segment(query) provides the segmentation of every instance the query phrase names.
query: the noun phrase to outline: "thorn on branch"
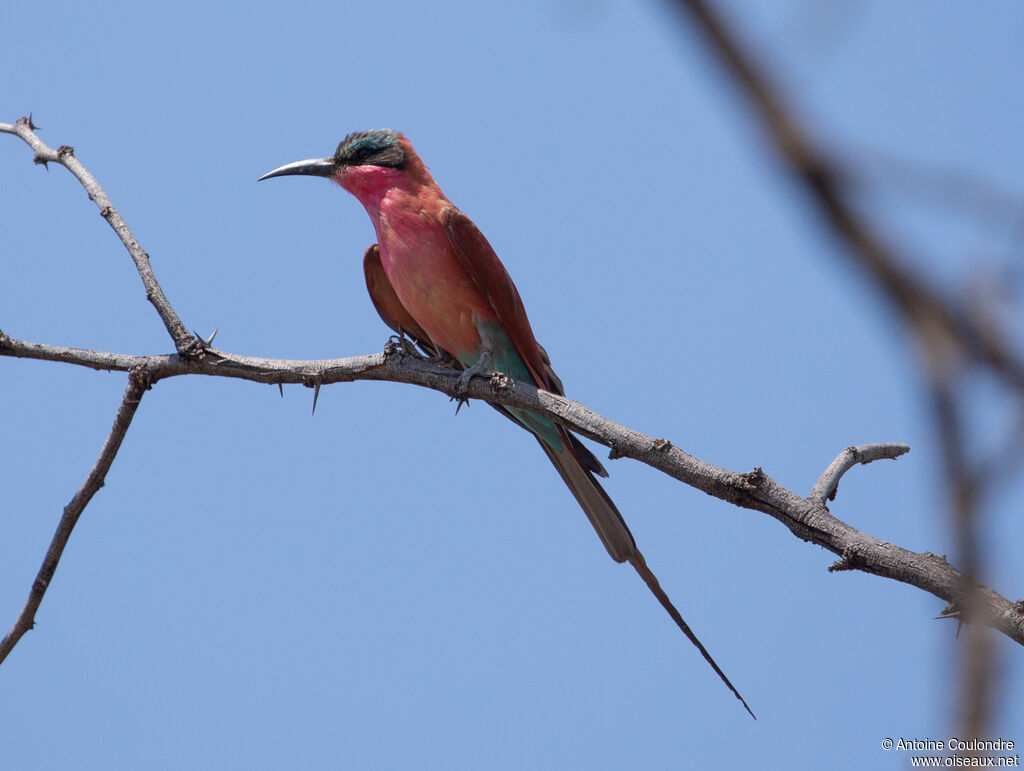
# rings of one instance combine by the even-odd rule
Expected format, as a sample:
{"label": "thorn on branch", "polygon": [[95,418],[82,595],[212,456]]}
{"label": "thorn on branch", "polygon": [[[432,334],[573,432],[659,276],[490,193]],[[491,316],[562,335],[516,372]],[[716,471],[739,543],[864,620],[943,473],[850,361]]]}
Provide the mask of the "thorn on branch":
{"label": "thorn on branch", "polygon": [[74,152],[74,147],[67,145],[61,145],[57,150],[57,156],[62,160],[69,156],[73,156]]}
{"label": "thorn on branch", "polygon": [[854,549],[847,547],[843,552],[840,558],[828,567],[828,572],[839,572],[857,569],[856,560],[856,553]]}
{"label": "thorn on branch", "polygon": [[203,338],[197,331],[193,330],[193,337],[180,353],[183,358],[190,360],[200,360],[205,358],[208,352],[212,351],[212,343],[219,330],[219,325],[207,338]]}
{"label": "thorn on branch", "polygon": [[948,619],[957,621],[955,636],[958,639],[962,628],[965,622],[960,605],[953,603],[944,608],[934,620],[943,620]]}
{"label": "thorn on branch", "polygon": [[659,438],[654,440],[653,445],[653,449],[660,452],[668,452],[672,447],[672,443],[668,440],[663,438]]}
{"label": "thorn on branch", "polygon": [[315,415],[315,412],[319,396],[321,385],[321,376],[319,372],[315,374],[305,375],[303,377],[303,383],[306,387],[314,389],[314,395],[311,415]]}
{"label": "thorn on branch", "polygon": [[207,338],[203,338],[197,331],[193,330],[193,334],[196,339],[196,343],[202,350],[208,350],[211,346],[213,341],[219,330],[219,326],[214,329],[214,331]]}
{"label": "thorn on branch", "polygon": [[26,126],[30,131],[41,130],[41,128],[34,123],[31,111],[28,117],[19,117],[15,122],[15,126]]}
{"label": "thorn on branch", "polygon": [[627,456],[618,447],[613,444],[608,455],[608,460],[616,460]]}

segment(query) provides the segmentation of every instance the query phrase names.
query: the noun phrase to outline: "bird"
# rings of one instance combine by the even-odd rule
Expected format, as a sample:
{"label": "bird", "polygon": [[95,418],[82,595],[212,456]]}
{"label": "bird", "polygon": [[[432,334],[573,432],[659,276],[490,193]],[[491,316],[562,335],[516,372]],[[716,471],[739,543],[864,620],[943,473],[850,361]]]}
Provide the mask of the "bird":
{"label": "bird", "polygon": [[[259,180],[292,175],[325,177],[349,192],[366,208],[378,240],[364,252],[364,275],[374,308],[389,327],[412,340],[427,356],[448,358],[461,371],[454,392],[463,401],[472,376],[498,373],[562,396],[565,389],[551,366],[550,358],[536,339],[517,288],[489,242],[475,224],[446,197],[405,135],[387,128],[349,133],[343,138],[332,156],[292,162],[264,174]],[[752,717],[752,710],[680,614],[645,561],[621,513],[596,478],[609,476],[601,463],[571,432],[545,415],[515,407],[498,406],[499,411],[533,435],[581,507],[613,561],[630,563],[669,615]]]}

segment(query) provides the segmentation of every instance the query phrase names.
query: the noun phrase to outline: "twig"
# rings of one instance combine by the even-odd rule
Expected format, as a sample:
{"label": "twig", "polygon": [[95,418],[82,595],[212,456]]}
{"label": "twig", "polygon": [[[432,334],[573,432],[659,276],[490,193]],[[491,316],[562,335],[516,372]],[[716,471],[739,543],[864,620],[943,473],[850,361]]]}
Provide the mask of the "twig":
{"label": "twig", "polygon": [[14,124],[0,123],[0,133],[16,134],[34,150],[34,163],[44,165],[53,162],[65,167],[76,177],[127,250],[135,265],[146,291],[147,298],[157,311],[180,354],[187,355],[195,349],[195,339],[188,332],[164,294],[152,271],[148,255],[141,247],[115,207],[96,180],[75,157],[73,148],[65,144],[54,150],[41,141],[35,133],[31,118],[21,117]]}
{"label": "twig", "polygon": [[900,443],[892,444],[870,444],[857,447],[848,447],[841,452],[818,480],[809,496],[810,500],[823,504],[828,500],[834,500],[841,477],[856,464],[865,464],[881,459],[894,459],[910,451],[910,446]]}
{"label": "twig", "polygon": [[107,474],[140,402],[143,393],[149,386],[145,371],[133,371],[129,377],[129,382],[110,431],[95,463],[82,485],[64,510],[42,564],[33,583],[26,602],[10,630],[0,642],[0,663],[4,660],[24,634],[34,627],[36,613],[52,579],[72,531],[85,507],[104,483]]}

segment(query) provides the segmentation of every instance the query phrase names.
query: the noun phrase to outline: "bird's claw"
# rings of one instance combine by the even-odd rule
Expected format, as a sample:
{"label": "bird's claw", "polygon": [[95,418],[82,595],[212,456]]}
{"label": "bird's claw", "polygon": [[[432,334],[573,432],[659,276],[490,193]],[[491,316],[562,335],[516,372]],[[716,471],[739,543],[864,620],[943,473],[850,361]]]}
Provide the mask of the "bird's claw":
{"label": "bird's claw", "polygon": [[456,415],[463,404],[468,404],[469,384],[473,376],[481,373],[484,367],[490,359],[492,354],[491,350],[485,346],[481,350],[480,354],[476,362],[461,373],[455,384],[452,400],[458,402]]}
{"label": "bird's claw", "polygon": [[421,358],[423,357],[416,349],[415,344],[405,335],[404,331],[399,335],[399,339],[402,351],[404,354],[411,355]]}
{"label": "bird's claw", "polygon": [[462,406],[469,404],[468,392],[470,381],[474,374],[471,369],[462,372],[456,382],[454,389],[454,394],[450,399],[457,402],[456,415],[457,415]]}
{"label": "bird's claw", "polygon": [[461,400],[465,400],[468,398],[469,384],[471,379],[475,373],[470,370],[465,370],[460,375],[456,382],[454,390],[455,392],[455,396]]}
{"label": "bird's claw", "polygon": [[417,341],[406,336],[403,329],[402,334],[392,335],[386,343],[384,351],[385,357],[400,353],[427,363],[443,365],[448,365],[455,361],[453,357],[445,351],[434,346],[430,346],[438,351],[437,355],[430,355],[428,350],[419,350]]}
{"label": "bird's claw", "polygon": [[390,356],[399,353],[424,361],[425,357],[416,348],[414,343],[403,333],[396,335],[392,335],[387,341],[385,345],[384,352],[385,356]]}

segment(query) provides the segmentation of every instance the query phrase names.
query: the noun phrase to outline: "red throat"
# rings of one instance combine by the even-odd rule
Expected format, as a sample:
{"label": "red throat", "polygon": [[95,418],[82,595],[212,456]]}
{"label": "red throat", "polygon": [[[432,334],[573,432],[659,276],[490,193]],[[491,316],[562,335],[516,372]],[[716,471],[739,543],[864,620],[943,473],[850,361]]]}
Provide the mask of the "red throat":
{"label": "red throat", "polygon": [[380,202],[389,190],[399,187],[403,187],[404,175],[402,171],[388,168],[369,166],[342,166],[332,179],[358,199],[368,210],[379,207]]}

